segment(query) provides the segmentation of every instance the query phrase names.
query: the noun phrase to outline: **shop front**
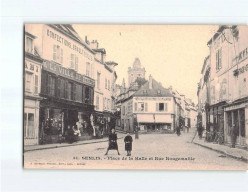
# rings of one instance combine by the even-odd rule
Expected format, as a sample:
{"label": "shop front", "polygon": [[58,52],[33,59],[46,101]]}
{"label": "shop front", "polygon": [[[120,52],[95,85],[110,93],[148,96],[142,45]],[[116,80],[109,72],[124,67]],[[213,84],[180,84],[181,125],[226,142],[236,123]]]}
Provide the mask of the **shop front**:
{"label": "shop front", "polygon": [[226,105],[226,101],[213,105],[212,104],[209,108],[209,120],[207,120],[207,125],[206,139],[208,142],[212,142],[222,144],[224,144],[224,106]]}
{"label": "shop front", "polygon": [[70,69],[67,69],[53,62],[45,61],[42,71],[41,78],[41,95],[43,99],[40,103],[40,131],[39,138],[40,144],[56,143],[65,141],[72,129],[76,129],[80,131],[80,136],[76,139],[89,139],[95,136],[94,122],[92,118],[94,111],[93,100],[94,94],[94,80],[88,77],[81,75]]}
{"label": "shop front", "polygon": [[244,98],[243,100],[237,101],[225,107],[225,144],[229,144],[228,145],[232,144],[232,136],[235,136],[235,141],[237,146],[243,147],[247,147],[247,143],[248,125],[248,116],[247,118],[248,112],[248,98]]}
{"label": "shop front", "polygon": [[166,114],[137,114],[137,121],[141,131],[148,131],[146,132],[153,131],[173,131],[174,129],[174,115]]}

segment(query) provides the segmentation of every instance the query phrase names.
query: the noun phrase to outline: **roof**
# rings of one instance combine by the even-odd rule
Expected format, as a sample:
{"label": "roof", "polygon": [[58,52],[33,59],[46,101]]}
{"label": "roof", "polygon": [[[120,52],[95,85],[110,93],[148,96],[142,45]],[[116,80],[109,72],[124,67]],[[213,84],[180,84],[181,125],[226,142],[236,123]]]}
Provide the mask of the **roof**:
{"label": "roof", "polygon": [[207,61],[209,58],[209,56],[208,56],[206,57],[205,57],[203,66],[201,72],[202,75],[203,73],[207,63]]}
{"label": "roof", "polygon": [[119,64],[113,61],[106,61],[108,62],[104,62],[108,65],[112,65],[117,66]]}
{"label": "roof", "polygon": [[173,97],[173,96],[169,91],[169,90],[163,87],[159,84],[156,80],[152,79],[152,89],[149,89],[149,81],[148,81],[136,92],[135,92],[133,96],[136,97]]}
{"label": "roof", "polygon": [[220,25],[219,29],[217,31],[214,35],[207,43],[207,45],[210,45],[212,42],[213,41],[217,38],[220,34],[221,33],[226,29],[229,27],[226,25]]}
{"label": "roof", "polygon": [[102,52],[100,53],[106,54],[106,50],[103,48],[99,48],[97,49],[93,49],[93,51],[98,52]]}

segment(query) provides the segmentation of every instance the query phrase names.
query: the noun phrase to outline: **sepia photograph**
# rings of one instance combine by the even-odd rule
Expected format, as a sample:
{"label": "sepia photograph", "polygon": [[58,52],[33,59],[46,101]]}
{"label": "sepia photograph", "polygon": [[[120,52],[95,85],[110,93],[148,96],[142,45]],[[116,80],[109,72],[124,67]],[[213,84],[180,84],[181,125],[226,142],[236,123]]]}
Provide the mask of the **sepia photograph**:
{"label": "sepia photograph", "polygon": [[248,25],[185,25],[77,24],[45,24],[26,23],[23,27],[23,163],[24,169],[112,169],[135,170],[248,170],[248,165],[248,40]]}

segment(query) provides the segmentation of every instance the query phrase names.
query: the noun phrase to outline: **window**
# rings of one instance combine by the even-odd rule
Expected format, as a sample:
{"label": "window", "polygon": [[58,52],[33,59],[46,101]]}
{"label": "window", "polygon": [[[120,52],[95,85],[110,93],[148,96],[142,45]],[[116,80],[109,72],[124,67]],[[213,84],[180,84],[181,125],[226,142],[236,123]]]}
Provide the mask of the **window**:
{"label": "window", "polygon": [[81,102],[82,102],[82,85],[76,84],[76,101]]}
{"label": "window", "polygon": [[110,90],[110,80],[108,80],[108,90]]}
{"label": "window", "polygon": [[78,57],[79,56],[75,55],[75,71],[78,71]]}
{"label": "window", "polygon": [[63,64],[63,49],[61,47],[60,58],[60,63]]}
{"label": "window", "polygon": [[35,137],[34,124],[34,113],[24,113],[24,137],[27,138],[33,138]]}
{"label": "window", "polygon": [[99,110],[99,96],[97,94],[96,99],[96,110]]}
{"label": "window", "polygon": [[156,111],[163,112],[163,111],[167,111],[167,103],[156,103]]}
{"label": "window", "polygon": [[55,78],[53,76],[49,75],[48,76],[48,95],[55,96]]}
{"label": "window", "polygon": [[67,99],[72,100],[72,83],[68,82],[68,88],[67,95]]}
{"label": "window", "polygon": [[139,111],[143,112],[145,110],[144,107],[144,105],[145,107],[144,102],[138,102],[137,107],[137,111]]}
{"label": "window", "polygon": [[219,49],[216,54],[216,69],[217,71],[221,69],[222,67],[222,49]]}
{"label": "window", "polygon": [[62,64],[63,62],[63,51],[60,47],[59,45],[54,45],[53,48],[53,60],[57,62]]}
{"label": "window", "polygon": [[25,73],[25,91],[27,91],[31,92],[31,86],[33,74],[31,73]]}
{"label": "window", "polygon": [[76,55],[72,54],[71,55],[70,68],[73,69],[75,68],[75,56]]}
{"label": "window", "polygon": [[90,76],[90,63],[88,61],[86,64],[86,76]]}
{"label": "window", "polygon": [[90,104],[90,91],[89,87],[85,87],[85,102],[86,104]]}
{"label": "window", "polygon": [[65,99],[68,99],[68,83],[69,82],[65,81],[65,88],[64,95]]}
{"label": "window", "polygon": [[164,103],[159,103],[159,111],[164,111]]}
{"label": "window", "polygon": [[105,77],[105,89],[107,89],[107,79]]}
{"label": "window", "polygon": [[76,99],[76,84],[73,84],[72,82],[72,100],[75,101]]}
{"label": "window", "polygon": [[35,94],[38,94],[38,75],[35,75]]}
{"label": "window", "polygon": [[105,97],[103,97],[103,110],[107,109],[105,107]]}
{"label": "window", "polygon": [[97,75],[97,89],[100,89],[100,79],[101,73],[98,72]]}
{"label": "window", "polygon": [[33,53],[33,39],[29,38],[31,37],[26,37],[26,51],[30,53]]}
{"label": "window", "polygon": [[65,81],[62,79],[60,79],[60,98],[65,98]]}

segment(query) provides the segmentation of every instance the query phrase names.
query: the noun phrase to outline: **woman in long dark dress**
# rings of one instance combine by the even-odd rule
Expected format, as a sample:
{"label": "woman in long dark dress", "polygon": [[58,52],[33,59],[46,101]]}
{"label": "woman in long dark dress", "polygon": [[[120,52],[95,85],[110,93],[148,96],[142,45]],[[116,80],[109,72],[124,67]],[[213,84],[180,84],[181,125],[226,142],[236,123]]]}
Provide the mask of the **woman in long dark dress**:
{"label": "woman in long dark dress", "polygon": [[125,149],[127,152],[127,156],[131,156],[132,146],[133,139],[132,138],[129,133],[128,133],[126,137],[124,139],[125,145]]}
{"label": "woman in long dark dress", "polygon": [[107,151],[105,155],[107,155],[109,150],[117,150],[119,156],[120,154],[118,149],[117,138],[117,134],[116,134],[114,129],[112,129],[112,131],[109,135],[109,145]]}

